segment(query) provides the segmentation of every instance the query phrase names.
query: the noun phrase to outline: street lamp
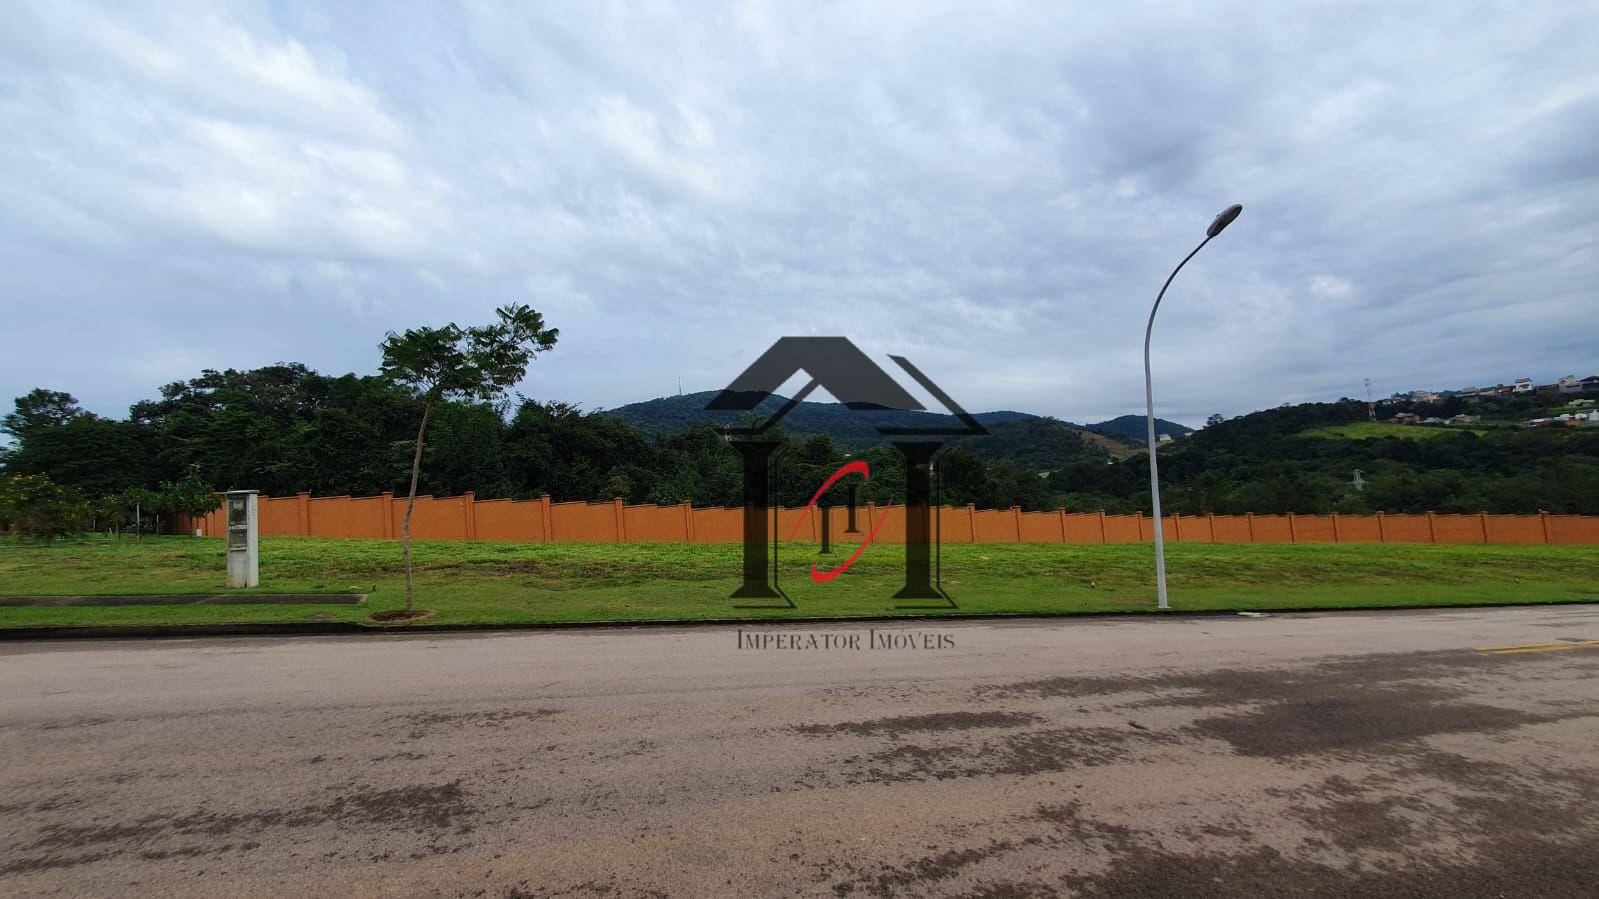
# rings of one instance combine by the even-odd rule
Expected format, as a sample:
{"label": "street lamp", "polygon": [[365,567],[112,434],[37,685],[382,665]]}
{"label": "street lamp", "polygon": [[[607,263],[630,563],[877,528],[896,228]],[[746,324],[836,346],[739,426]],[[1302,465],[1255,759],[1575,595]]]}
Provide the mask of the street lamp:
{"label": "street lamp", "polygon": [[1144,362],[1146,389],[1147,432],[1154,524],[1154,538],[1158,594],[1158,609],[1169,609],[1165,569],[1163,531],[1158,478],[1157,439],[1152,393],[1150,361],[1150,340],[1155,315],[1167,289],[1183,266],[1209,242],[1238,217],[1243,207],[1235,203],[1220,213],[1207,228],[1206,236],[1175,268],[1162,286],[1149,317],[1144,344]]}

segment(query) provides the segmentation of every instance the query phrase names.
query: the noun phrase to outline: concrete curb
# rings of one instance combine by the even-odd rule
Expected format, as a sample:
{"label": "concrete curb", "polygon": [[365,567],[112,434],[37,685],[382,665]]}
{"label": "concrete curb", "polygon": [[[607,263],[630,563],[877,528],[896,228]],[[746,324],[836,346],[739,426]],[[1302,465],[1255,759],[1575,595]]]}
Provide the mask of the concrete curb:
{"label": "concrete curb", "polygon": [[647,629],[773,625],[789,626],[891,624],[924,622],[1101,620],[1112,618],[1133,621],[1238,617],[1239,612],[1258,612],[1272,615],[1463,610],[1491,608],[1544,607],[1558,605],[1599,605],[1597,598],[1450,604],[1416,604],[1365,606],[1303,606],[1156,612],[1152,609],[1046,613],[992,613],[819,617],[682,619],[507,623],[478,623],[390,625],[356,622],[277,622],[187,625],[56,626],[0,627],[0,642],[38,640],[180,638],[228,636],[397,635],[412,633],[475,633],[584,630]]}

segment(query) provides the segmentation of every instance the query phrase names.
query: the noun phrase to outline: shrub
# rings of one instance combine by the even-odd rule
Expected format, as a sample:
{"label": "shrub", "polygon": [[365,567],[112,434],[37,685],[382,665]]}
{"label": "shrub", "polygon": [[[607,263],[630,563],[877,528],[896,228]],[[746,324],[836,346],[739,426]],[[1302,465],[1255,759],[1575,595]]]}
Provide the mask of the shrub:
{"label": "shrub", "polygon": [[9,475],[0,481],[0,525],[28,536],[48,542],[59,536],[83,533],[90,508],[85,497],[76,489],[54,483],[42,475]]}

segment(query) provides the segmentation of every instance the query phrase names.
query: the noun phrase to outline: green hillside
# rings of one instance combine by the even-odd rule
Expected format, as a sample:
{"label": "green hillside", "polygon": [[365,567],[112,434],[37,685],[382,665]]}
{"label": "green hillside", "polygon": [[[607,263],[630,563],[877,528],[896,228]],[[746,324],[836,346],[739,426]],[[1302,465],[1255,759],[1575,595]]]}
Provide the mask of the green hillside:
{"label": "green hillside", "polygon": [[1412,440],[1428,440],[1468,431],[1478,434],[1484,433],[1483,429],[1464,428],[1457,426],[1433,426],[1401,425],[1390,422],[1361,421],[1353,423],[1309,428],[1302,432],[1302,436],[1356,440],[1385,438],[1389,437]]}
{"label": "green hillside", "polygon": [[[1533,397],[1429,403],[1428,416],[1480,415],[1471,426],[1404,426],[1368,421],[1366,405],[1352,400],[1278,407],[1214,424],[1170,443],[1160,454],[1164,507],[1180,513],[1423,511],[1599,514],[1599,428],[1522,428],[1516,423],[1570,404],[1571,397]],[[268,494],[365,495],[406,490],[419,410],[418,400],[376,376],[325,376],[287,363],[248,371],[210,371],[166,386],[120,419],[88,414],[68,393],[34,390],[0,424],[14,443],[0,452],[5,475],[42,475],[88,500],[194,477],[213,489],[252,488]],[[737,452],[707,421],[705,392],[592,413],[561,402],[441,403],[433,412],[419,489],[444,496],[473,491],[481,499],[551,495],[553,499],[730,505],[742,502],[742,465]],[[990,508],[1148,510],[1148,468],[1141,437],[1125,439],[1021,412],[981,413],[990,434],[956,440],[939,459],[938,472],[945,501]],[[829,474],[850,459],[865,459],[873,473],[860,498],[877,503],[904,501],[904,461],[877,429],[953,424],[950,416],[921,412],[853,412],[835,403],[801,403],[770,436],[788,443],[772,457],[774,495],[785,505],[804,504]],[[784,400],[774,396],[759,411],[777,408]]]}
{"label": "green hillside", "polygon": [[[845,451],[858,451],[886,441],[880,428],[946,428],[957,431],[964,426],[954,415],[921,411],[875,410],[853,410],[841,404],[801,401],[782,418],[781,427],[790,435],[800,437],[826,435]],[[707,411],[705,407],[721,391],[704,391],[696,393],[658,398],[625,405],[600,413],[625,422],[649,436],[672,436],[701,425],[724,426],[737,424],[747,413]],[[972,414],[985,428],[1008,422],[1037,420],[1040,416],[1008,410]],[[762,419],[776,412],[789,402],[788,398],[774,394],[763,398],[753,413]]]}
{"label": "green hillside", "polygon": [[[1089,430],[1125,440],[1142,444],[1147,442],[1147,419],[1145,415],[1128,414],[1104,421],[1082,426]],[[1157,417],[1155,421],[1157,435],[1167,435],[1177,438],[1186,436],[1196,430],[1185,425]]]}
{"label": "green hillside", "polygon": [[[1456,399],[1429,407],[1429,414],[1444,417],[1466,411],[1483,417],[1470,427],[1406,425],[1369,421],[1366,404],[1351,400],[1293,405],[1254,413],[1209,426],[1161,450],[1162,508],[1184,514],[1258,512],[1265,509],[1303,513],[1393,511],[1534,513],[1540,511],[1599,514],[1599,428],[1524,429],[1510,423],[1538,414],[1555,400],[1522,399],[1472,404]],[[1050,488],[1068,507],[1128,511],[1149,508],[1147,457],[1141,453],[1110,465],[1078,464],[1050,475]]]}
{"label": "green hillside", "polygon": [[1020,468],[1038,472],[1050,472],[1078,462],[1096,462],[1103,464],[1116,456],[1124,456],[1134,451],[1132,446],[1116,437],[1090,432],[1055,419],[1037,418],[1023,421],[1007,422],[991,426],[989,435],[962,439],[954,445],[987,462],[1007,462]]}

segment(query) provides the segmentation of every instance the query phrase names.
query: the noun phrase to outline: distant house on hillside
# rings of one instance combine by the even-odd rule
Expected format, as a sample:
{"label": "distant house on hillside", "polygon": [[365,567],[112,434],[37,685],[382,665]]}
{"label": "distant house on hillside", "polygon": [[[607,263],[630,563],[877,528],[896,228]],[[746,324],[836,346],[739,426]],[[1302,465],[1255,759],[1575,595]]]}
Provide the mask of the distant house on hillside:
{"label": "distant house on hillside", "polygon": [[1427,403],[1436,403],[1441,399],[1438,393],[1428,390],[1418,390],[1413,392],[1412,399],[1414,402]]}
{"label": "distant house on hillside", "polygon": [[1584,391],[1599,391],[1599,375],[1592,375],[1580,380]]}
{"label": "distant house on hillside", "polygon": [[1526,394],[1535,392],[1536,387],[1530,378],[1516,378],[1513,387],[1513,392],[1517,394]]}
{"label": "distant house on hillside", "polygon": [[1394,415],[1391,420],[1394,424],[1409,425],[1413,425],[1419,423],[1420,419],[1419,415],[1413,412],[1401,412]]}
{"label": "distant house on hillside", "polygon": [[1583,382],[1573,375],[1568,375],[1560,378],[1556,383],[1559,393],[1564,394],[1577,394],[1583,392]]}
{"label": "distant house on hillside", "polygon": [[1451,417],[1448,421],[1450,424],[1461,425],[1474,423],[1481,420],[1481,415],[1461,413]]}

